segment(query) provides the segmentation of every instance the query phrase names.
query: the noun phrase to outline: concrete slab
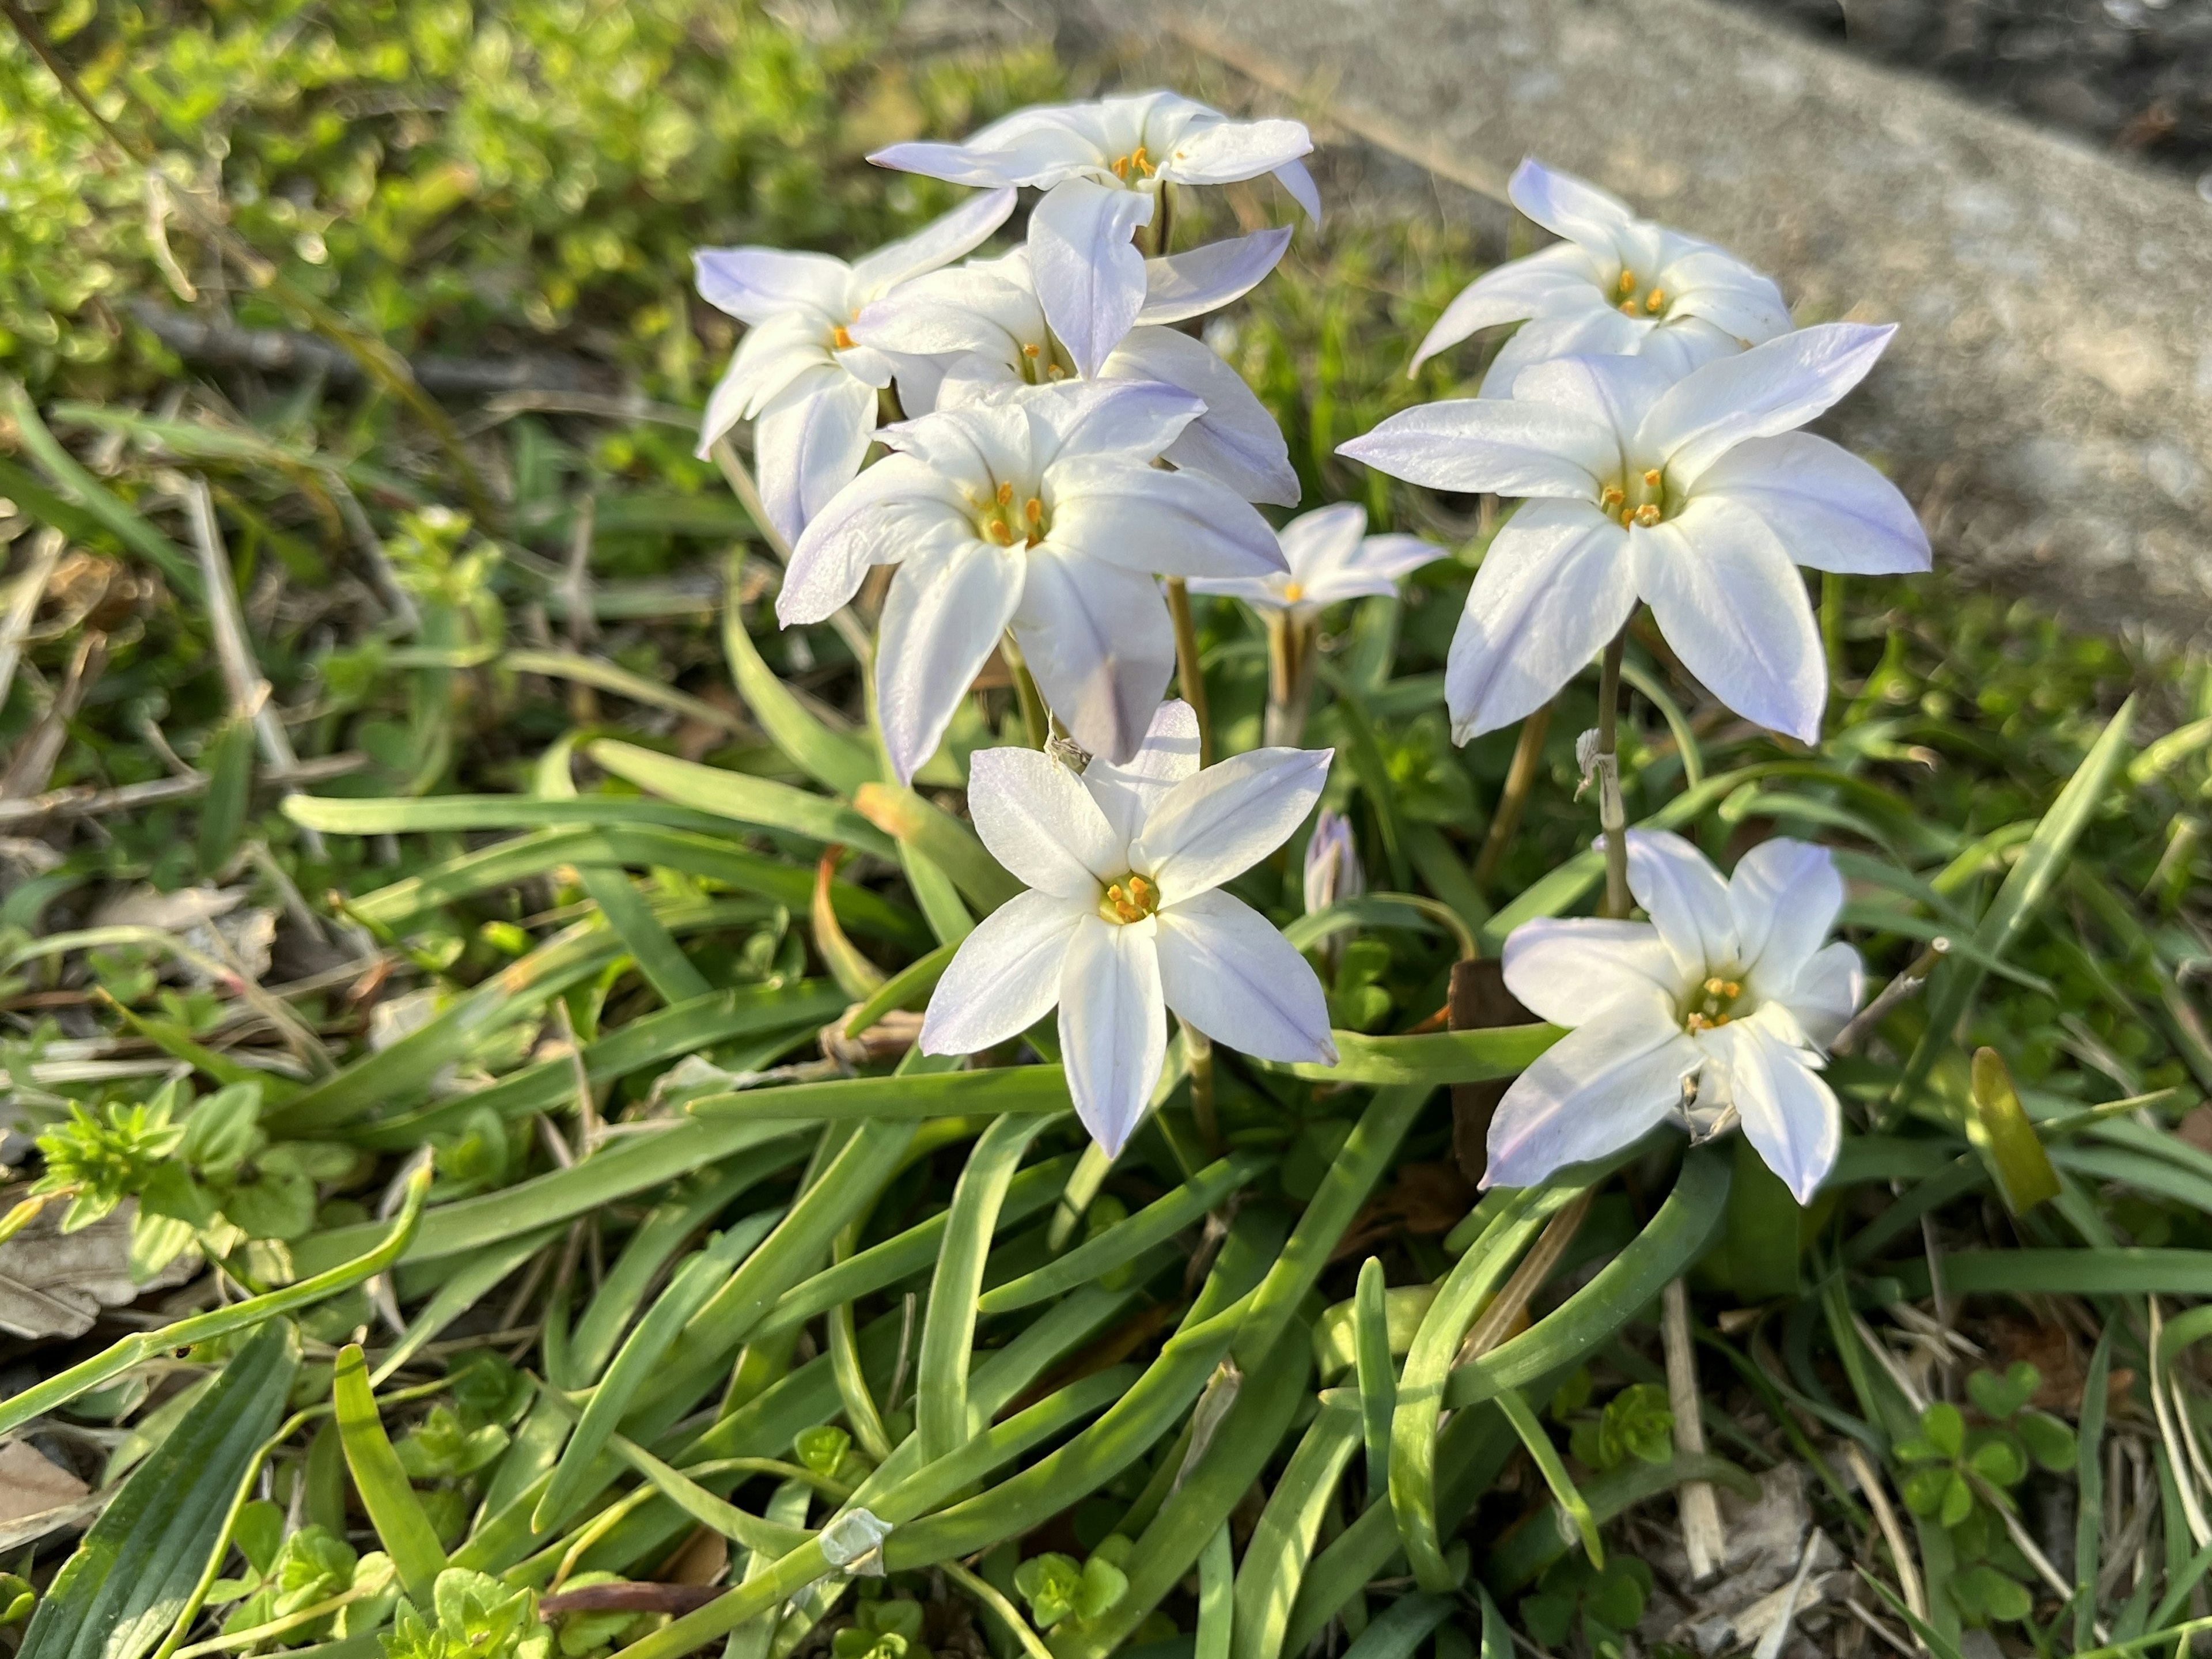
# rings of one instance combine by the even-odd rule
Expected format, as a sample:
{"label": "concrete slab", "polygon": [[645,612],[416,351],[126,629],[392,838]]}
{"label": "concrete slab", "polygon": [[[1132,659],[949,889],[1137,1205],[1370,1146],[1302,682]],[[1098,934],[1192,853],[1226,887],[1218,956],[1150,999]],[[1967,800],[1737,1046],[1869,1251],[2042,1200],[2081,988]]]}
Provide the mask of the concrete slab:
{"label": "concrete slab", "polygon": [[2057,604],[2075,621],[2187,639],[2212,624],[2212,208],[2181,181],[2141,169],[1706,0],[1032,0],[1069,40],[1140,37],[1150,47],[1124,60],[1127,80],[1190,83],[1196,58],[1230,64],[1253,107],[1297,113],[1400,160],[1365,175],[1402,212],[1462,214],[1502,224],[1492,198],[1523,153],[1594,179],[1663,220],[1723,243],[1777,274],[1804,320],[1845,317],[1905,325],[1887,360],[1828,429],[1891,468],[1929,520],[1941,557]]}

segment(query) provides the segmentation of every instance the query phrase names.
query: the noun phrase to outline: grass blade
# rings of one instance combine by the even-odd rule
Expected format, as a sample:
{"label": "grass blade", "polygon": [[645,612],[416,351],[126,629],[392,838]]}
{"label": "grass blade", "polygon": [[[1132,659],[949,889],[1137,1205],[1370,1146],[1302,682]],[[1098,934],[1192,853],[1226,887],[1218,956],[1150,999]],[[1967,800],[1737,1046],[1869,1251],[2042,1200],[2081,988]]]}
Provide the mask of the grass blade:
{"label": "grass blade", "polygon": [[361,1346],[350,1343],[340,1351],[333,1374],[333,1399],[337,1423],[349,1469],[380,1542],[392,1559],[406,1594],[419,1607],[429,1607],[435,1578],[447,1565],[447,1557],[384,1430]]}

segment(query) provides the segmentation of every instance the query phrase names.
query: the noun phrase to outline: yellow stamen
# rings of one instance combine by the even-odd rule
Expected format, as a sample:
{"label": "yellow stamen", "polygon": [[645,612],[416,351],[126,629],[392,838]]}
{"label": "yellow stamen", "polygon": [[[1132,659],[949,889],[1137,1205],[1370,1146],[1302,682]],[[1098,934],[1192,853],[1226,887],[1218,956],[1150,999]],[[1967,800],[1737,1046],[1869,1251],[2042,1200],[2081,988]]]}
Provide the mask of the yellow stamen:
{"label": "yellow stamen", "polygon": [[1632,522],[1634,516],[1634,509],[1624,507],[1620,513],[1620,522],[1626,526]]}
{"label": "yellow stamen", "polygon": [[1129,173],[1130,157],[1117,158],[1111,165],[1111,170],[1117,178],[1126,182]]}
{"label": "yellow stamen", "polygon": [[1601,505],[1605,510],[1611,511],[1625,501],[1625,493],[1620,487],[1609,484],[1604,487],[1601,495]]}
{"label": "yellow stamen", "polygon": [[1000,546],[1011,546],[1013,538],[1012,531],[1002,520],[994,519],[988,521],[985,527],[985,532],[990,541]]}
{"label": "yellow stamen", "polygon": [[1021,351],[1024,356],[1033,360],[1041,355],[1041,347],[1035,343],[1024,343],[1021,348]]}
{"label": "yellow stamen", "polygon": [[1622,301],[1619,307],[1623,314],[1633,317],[1638,314],[1638,308],[1632,298]]}
{"label": "yellow stamen", "polygon": [[1636,279],[1632,272],[1623,270],[1619,279],[1619,292],[1624,296],[1632,293],[1636,285]]}
{"label": "yellow stamen", "polygon": [[1654,288],[1646,298],[1645,309],[1649,313],[1656,314],[1663,310],[1666,301],[1663,289]]}
{"label": "yellow stamen", "polygon": [[832,333],[833,343],[837,349],[845,349],[852,348],[854,343],[848,329],[841,325],[834,327]]}
{"label": "yellow stamen", "polygon": [[1000,507],[1011,505],[1014,493],[1012,483],[1009,481],[1000,483],[996,494],[996,500]]}
{"label": "yellow stamen", "polygon": [[1156,167],[1149,161],[1146,146],[1139,145],[1130,158],[1134,167],[1146,177],[1152,176],[1157,171]]}
{"label": "yellow stamen", "polygon": [[1097,911],[1103,920],[1126,925],[1145,920],[1156,913],[1159,902],[1158,890],[1144,877],[1133,874],[1105,887]]}
{"label": "yellow stamen", "polygon": [[1047,373],[1048,380],[1057,381],[1064,377],[1066,372],[1062,367],[1056,363],[1048,367]]}
{"label": "yellow stamen", "polygon": [[1647,488],[1655,489],[1658,488],[1662,482],[1662,472],[1658,468],[1646,470],[1643,476],[1644,483]]}
{"label": "yellow stamen", "polygon": [[1024,507],[1024,517],[1028,524],[1034,526],[1041,522],[1042,515],[1042,505],[1040,498],[1032,496],[1026,501]]}
{"label": "yellow stamen", "polygon": [[1661,511],[1656,504],[1646,503],[1636,509],[1632,516],[1634,524],[1640,526],[1650,527],[1656,526],[1661,520]]}
{"label": "yellow stamen", "polygon": [[1705,981],[1703,988],[1709,995],[1717,996],[1726,994],[1726,981],[1718,976],[1710,977]]}
{"label": "yellow stamen", "polygon": [[1284,598],[1287,602],[1294,604],[1300,602],[1304,598],[1305,591],[1302,583],[1293,581],[1286,585],[1284,590]]}

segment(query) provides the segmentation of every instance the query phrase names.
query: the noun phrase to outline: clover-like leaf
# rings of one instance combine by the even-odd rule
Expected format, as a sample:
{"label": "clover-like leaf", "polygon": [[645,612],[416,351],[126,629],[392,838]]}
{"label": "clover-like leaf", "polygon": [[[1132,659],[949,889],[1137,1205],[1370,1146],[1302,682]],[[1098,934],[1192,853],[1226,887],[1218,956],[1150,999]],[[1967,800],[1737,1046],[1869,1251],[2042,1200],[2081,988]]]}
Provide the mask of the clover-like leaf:
{"label": "clover-like leaf", "polygon": [[2078,1443],[2073,1428],[2057,1418],[2039,1411],[2027,1410],[2018,1414],[2011,1426],[2037,1464],[2049,1471],[2060,1474],[2075,1468],[2078,1457]]}
{"label": "clover-like leaf", "polygon": [[1921,1416],[1922,1436],[1945,1460],[1955,1459],[1960,1455],[1965,1444],[1965,1424],[1963,1415],[1955,1406],[1945,1401],[1936,1401],[1925,1408]]}
{"label": "clover-like leaf", "polygon": [[1665,1464],[1672,1461],[1674,1419],[1666,1388],[1658,1384],[1643,1383],[1624,1389],[1605,1407],[1601,1426],[1601,1449],[1607,1468],[1614,1467],[1631,1456],[1649,1463]]}
{"label": "clover-like leaf", "polygon": [[2039,1369],[2025,1360],[2014,1362],[2002,1377],[1990,1370],[1977,1370],[1966,1380],[1967,1391],[1976,1407],[1992,1421],[2004,1422],[2023,1408],[2041,1385],[2042,1378]]}
{"label": "clover-like leaf", "polygon": [[1967,1455],[1966,1464],[1975,1474],[2001,1488],[2009,1488],[2025,1479],[2027,1470],[2027,1458],[2016,1443],[2008,1436],[2001,1432],[1992,1432],[1980,1437]]}
{"label": "clover-like leaf", "polygon": [[1971,1624],[1984,1626],[1993,1622],[2014,1621],[2027,1618],[2033,1610],[2033,1596],[2026,1587],[1991,1565],[1981,1563],[1957,1574],[1951,1581],[1951,1595],[1961,1615]]}
{"label": "clover-like leaf", "polygon": [[1956,1471],[1946,1471],[1944,1487],[1936,1518],[1946,1528],[1954,1527],[1963,1522],[1974,1508],[1974,1496],[1967,1482]]}
{"label": "clover-like leaf", "polygon": [[1083,1589],[1084,1568],[1071,1557],[1057,1553],[1049,1553],[1022,1561],[1015,1574],[1015,1588],[1029,1604],[1033,1626],[1041,1630],[1048,1629],[1074,1612]]}

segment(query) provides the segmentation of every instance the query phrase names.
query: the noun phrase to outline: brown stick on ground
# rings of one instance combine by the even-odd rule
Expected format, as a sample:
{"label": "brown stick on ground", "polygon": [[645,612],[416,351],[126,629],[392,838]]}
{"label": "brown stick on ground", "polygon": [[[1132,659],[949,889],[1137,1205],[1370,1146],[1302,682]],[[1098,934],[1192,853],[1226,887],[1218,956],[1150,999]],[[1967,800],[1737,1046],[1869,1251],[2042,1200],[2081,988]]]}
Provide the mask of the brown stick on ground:
{"label": "brown stick on ground", "polygon": [[696,1611],[727,1592],[729,1586],[652,1583],[619,1583],[589,1586],[547,1596],[540,1600],[540,1613],[549,1617],[569,1613],[616,1611],[683,1614]]}

